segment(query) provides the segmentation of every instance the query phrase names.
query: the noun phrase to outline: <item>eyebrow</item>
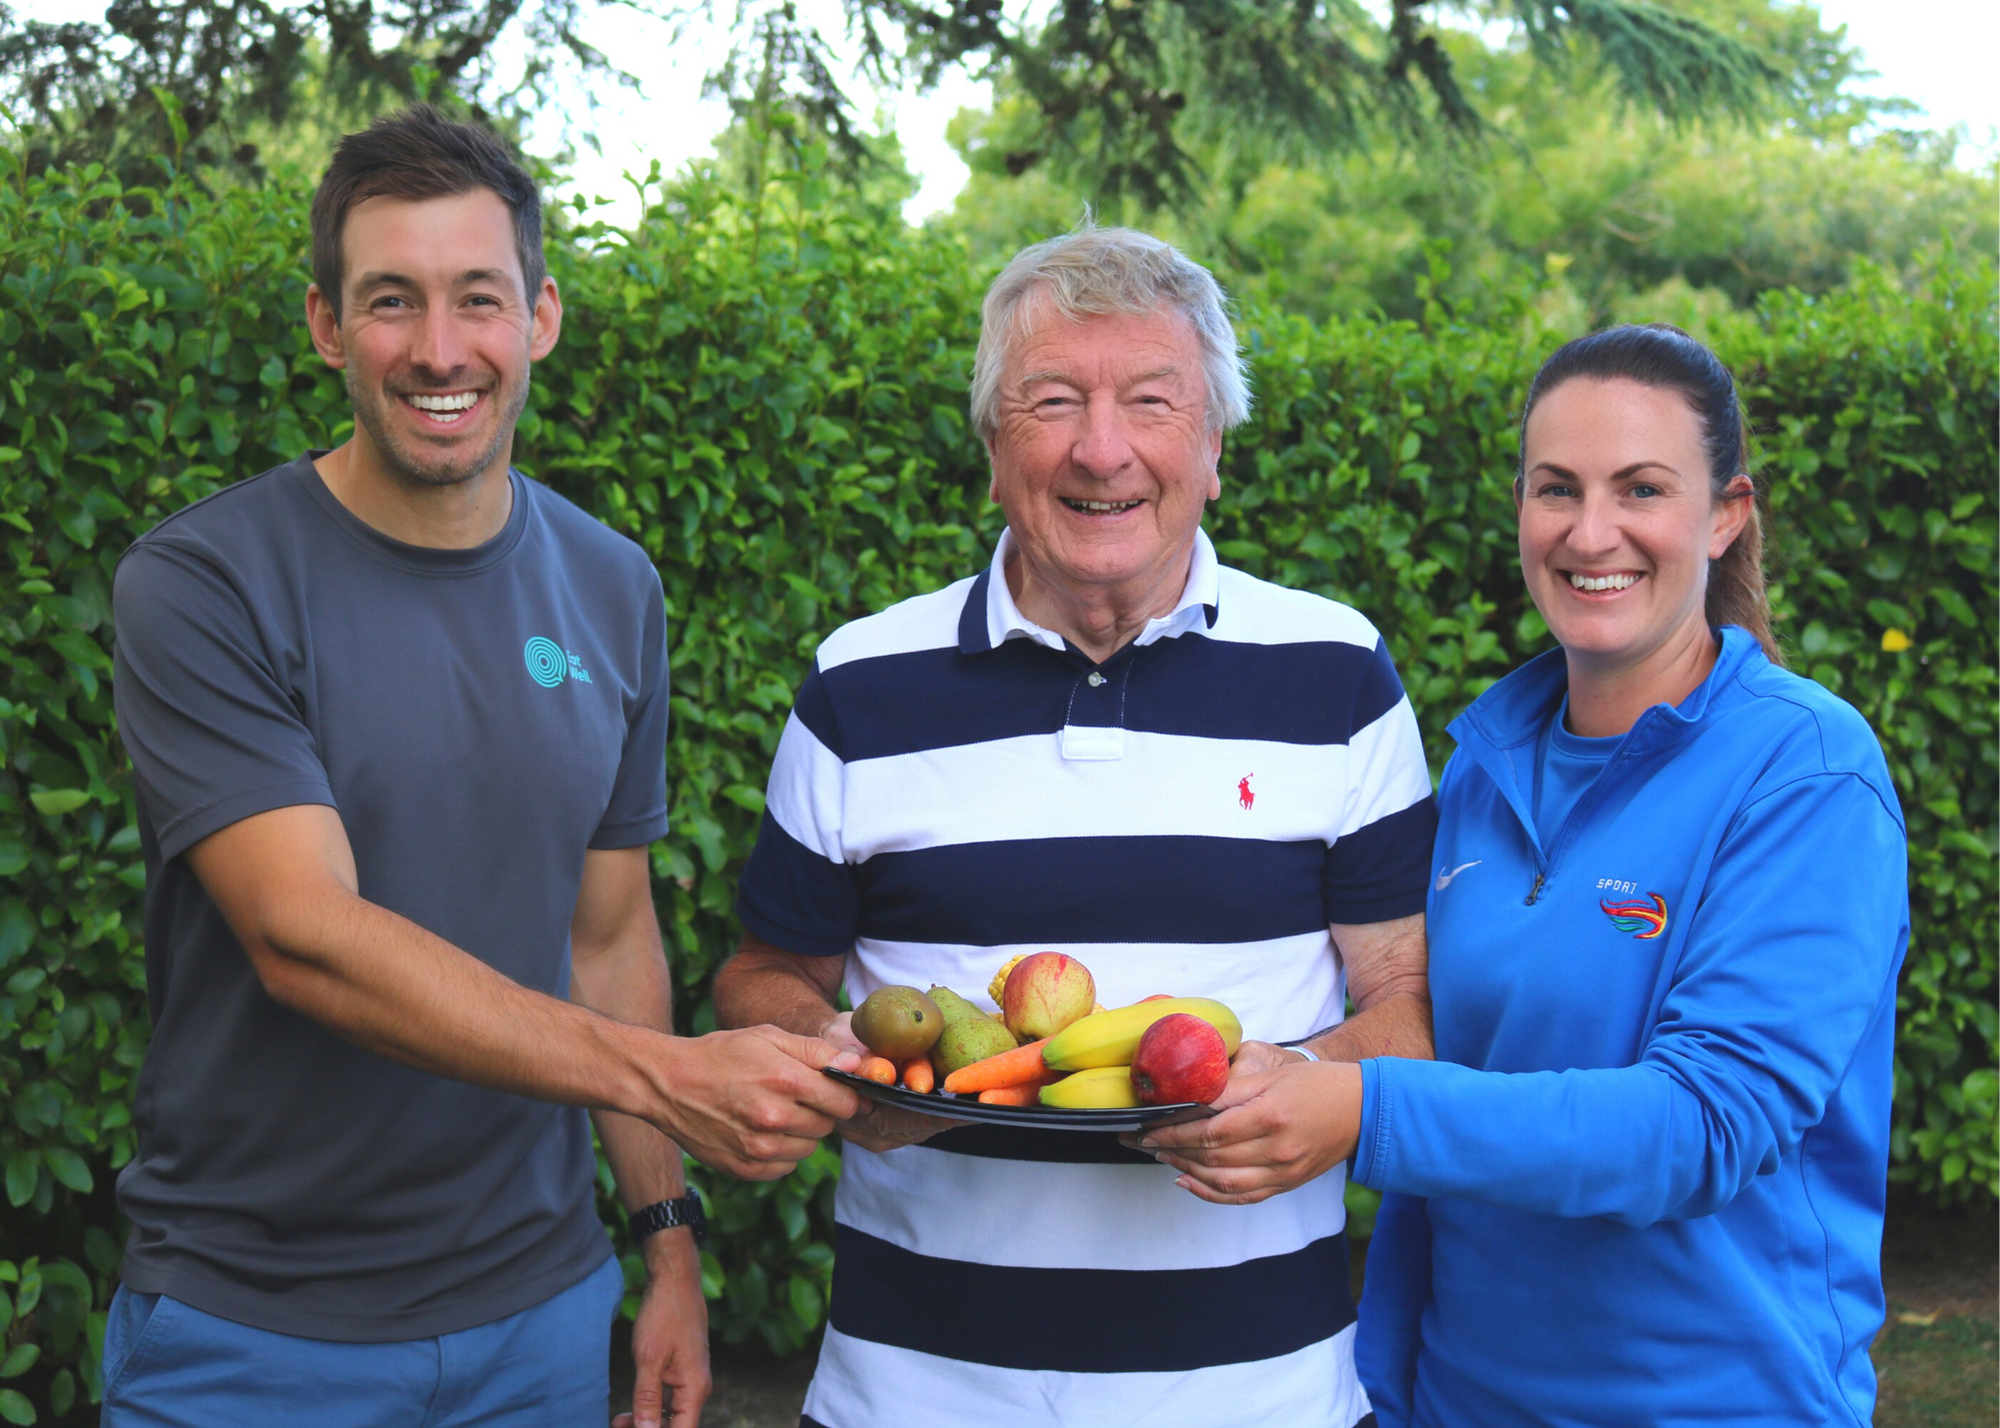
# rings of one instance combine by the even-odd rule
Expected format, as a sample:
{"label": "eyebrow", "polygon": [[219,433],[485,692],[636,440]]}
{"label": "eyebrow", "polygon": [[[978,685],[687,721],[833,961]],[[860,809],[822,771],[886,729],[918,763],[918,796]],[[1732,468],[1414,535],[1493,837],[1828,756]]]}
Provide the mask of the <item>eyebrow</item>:
{"label": "eyebrow", "polygon": [[[1660,461],[1647,459],[1635,462],[1610,474],[1613,481],[1628,479],[1645,470],[1656,469],[1677,476],[1681,474],[1669,464]],[[1541,461],[1530,468],[1530,473],[1545,472],[1575,480],[1576,473],[1553,462]]]}
{"label": "eyebrow", "polygon": [[[1023,387],[1039,382],[1057,382],[1074,387],[1081,385],[1067,372],[1055,369],[1045,369],[1025,374],[1018,380]],[[1174,365],[1169,365],[1138,374],[1127,382],[1126,386],[1136,386],[1147,382],[1180,375],[1182,369]]]}
{"label": "eyebrow", "polygon": [[[366,289],[385,286],[415,288],[421,286],[417,280],[404,274],[392,271],[375,271],[362,274],[356,280],[356,289]],[[451,280],[452,286],[488,283],[504,283],[510,281],[510,275],[502,270],[490,268],[466,269]]]}

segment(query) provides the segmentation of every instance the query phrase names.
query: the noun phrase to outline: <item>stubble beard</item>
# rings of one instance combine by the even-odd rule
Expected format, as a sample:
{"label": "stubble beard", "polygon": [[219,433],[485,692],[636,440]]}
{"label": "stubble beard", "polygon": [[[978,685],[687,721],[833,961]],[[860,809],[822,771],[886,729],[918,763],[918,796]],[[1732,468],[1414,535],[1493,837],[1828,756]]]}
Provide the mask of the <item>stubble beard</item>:
{"label": "stubble beard", "polygon": [[352,366],[343,371],[348,398],[357,422],[381,456],[389,473],[404,484],[429,489],[442,489],[466,483],[484,471],[510,442],[527,399],[528,385],[525,379],[511,389],[501,388],[481,401],[497,400],[504,404],[489,445],[472,457],[442,451],[430,452],[421,445],[400,440],[392,431],[387,406],[400,400],[397,395],[381,389],[362,387]]}

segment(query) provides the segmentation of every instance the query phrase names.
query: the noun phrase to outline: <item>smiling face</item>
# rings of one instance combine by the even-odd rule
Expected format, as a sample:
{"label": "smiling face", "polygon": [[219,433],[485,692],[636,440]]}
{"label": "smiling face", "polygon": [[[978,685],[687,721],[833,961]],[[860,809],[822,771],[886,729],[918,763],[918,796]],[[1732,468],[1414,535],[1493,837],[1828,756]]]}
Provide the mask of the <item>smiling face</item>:
{"label": "smiling face", "polygon": [[331,365],[343,371],[356,419],[356,443],[367,447],[371,464],[412,486],[456,486],[498,469],[504,475],[516,423],[527,397],[530,365],[553,348],[560,322],[560,304],[552,279],[530,300],[524,291],[511,214],[500,196],[483,187],[463,194],[419,201],[382,197],[365,200],[349,211],[341,234],[345,263],[340,320],[316,288],[308,292],[309,319],[316,345]]}
{"label": "smiling face", "polygon": [[1022,557],[1016,599],[1031,618],[1042,618],[1032,606],[1096,605],[1141,615],[1164,614],[1180,597],[1204,503],[1218,496],[1221,432],[1209,426],[1201,350],[1192,327],[1177,314],[1103,315],[1072,322],[1042,308],[1025,335],[1014,341],[1001,372],[997,429],[988,442],[994,499],[1001,505]]}
{"label": "smiling face", "polygon": [[1523,482],[1518,494],[1520,558],[1531,595],[1575,672],[1630,672],[1713,644],[1704,615],[1708,565],[1728,548],[1749,516],[1749,481],[1741,477],[1730,499],[1714,500],[1699,419],[1680,393],[1623,379],[1577,378],[1541,395],[1524,426]]}

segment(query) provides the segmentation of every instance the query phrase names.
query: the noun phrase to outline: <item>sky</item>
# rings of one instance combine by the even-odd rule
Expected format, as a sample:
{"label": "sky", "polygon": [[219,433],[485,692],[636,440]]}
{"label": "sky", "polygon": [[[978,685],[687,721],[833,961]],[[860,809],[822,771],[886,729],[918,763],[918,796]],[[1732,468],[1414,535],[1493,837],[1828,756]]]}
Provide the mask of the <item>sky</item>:
{"label": "sky", "polygon": [[[626,200],[625,172],[645,173],[654,158],[670,173],[689,159],[709,154],[714,137],[730,122],[725,102],[701,97],[702,79],[727,51],[719,26],[692,27],[674,44],[665,24],[624,6],[607,4],[592,13],[583,27],[587,38],[642,82],[639,94],[604,82],[594,87],[602,108],[592,121],[601,152],[579,152],[571,166],[573,192],[617,198],[611,216],[618,220],[637,200]],[[800,17],[816,24],[848,61],[840,79],[861,118],[895,130],[920,189],[905,208],[912,222],[949,206],[970,174],[945,137],[947,125],[962,107],[986,107],[991,101],[991,86],[958,67],[929,92],[880,92],[855,73],[856,47],[844,43],[842,11],[837,0],[799,0]],[[555,148],[560,122],[531,137],[543,152]],[[644,65],[625,56],[658,56]],[[1009,14],[1020,14],[1021,0],[1011,0]]]}
{"label": "sky", "polygon": [[[637,201],[623,175],[645,172],[656,159],[668,173],[709,151],[714,137],[729,121],[722,101],[701,98],[702,79],[726,50],[720,29],[693,25],[676,40],[665,24],[619,4],[605,4],[586,14],[584,35],[641,82],[637,93],[603,80],[592,87],[602,107],[586,121],[599,137],[600,153],[581,149],[572,165],[568,192],[612,200],[603,216],[622,223],[637,217]],[[1965,125],[1974,154],[1991,157],[2000,147],[2000,93],[1992,75],[2000,49],[2000,4],[1992,0],[1825,0],[1819,7],[1828,24],[1842,23],[1878,77],[1855,87],[1865,93],[1911,99],[1924,111],[1910,123],[1939,128]],[[959,69],[929,93],[879,93],[851,73],[847,73],[842,78],[860,113],[894,129],[921,188],[904,209],[913,222],[948,207],[969,177],[944,133],[959,108],[990,103],[990,86]],[[43,20],[97,19],[104,0],[16,0],[17,14]],[[840,0],[798,0],[802,17],[815,20],[832,40],[842,35]],[[562,123],[553,117],[528,135],[533,151],[551,153],[562,141]],[[1009,0],[1008,12],[1018,17],[1024,5],[1047,0]]]}

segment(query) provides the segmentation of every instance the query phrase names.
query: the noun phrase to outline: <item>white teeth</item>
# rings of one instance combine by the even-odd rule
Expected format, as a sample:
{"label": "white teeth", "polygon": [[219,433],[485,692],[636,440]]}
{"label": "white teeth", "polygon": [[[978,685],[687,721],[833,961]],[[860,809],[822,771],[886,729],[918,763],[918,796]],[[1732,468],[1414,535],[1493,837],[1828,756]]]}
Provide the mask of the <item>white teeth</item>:
{"label": "white teeth", "polygon": [[1112,513],[1130,509],[1142,503],[1138,500],[1119,502],[1107,502],[1064,498],[1066,504],[1073,509],[1089,513]]}
{"label": "white teeth", "polygon": [[481,395],[477,392],[464,392],[446,395],[410,395],[406,397],[410,404],[423,411],[438,415],[463,412],[476,405]]}
{"label": "white teeth", "polygon": [[1585,591],[1598,591],[1621,590],[1628,588],[1635,583],[1638,577],[1630,574],[1616,574],[1599,577],[1588,577],[1571,572],[1569,579],[1574,588]]}

